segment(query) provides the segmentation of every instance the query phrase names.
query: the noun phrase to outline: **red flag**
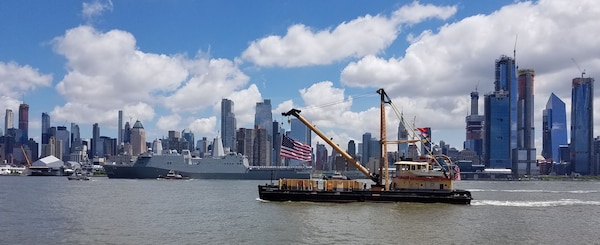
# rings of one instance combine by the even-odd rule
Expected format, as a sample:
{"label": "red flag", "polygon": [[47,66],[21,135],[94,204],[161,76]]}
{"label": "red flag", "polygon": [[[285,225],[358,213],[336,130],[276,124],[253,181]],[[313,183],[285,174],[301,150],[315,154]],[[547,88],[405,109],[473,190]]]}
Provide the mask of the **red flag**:
{"label": "red flag", "polygon": [[281,151],[280,155],[285,158],[289,158],[298,160],[303,161],[311,161],[311,146],[298,141],[292,139],[284,135],[282,143]]}

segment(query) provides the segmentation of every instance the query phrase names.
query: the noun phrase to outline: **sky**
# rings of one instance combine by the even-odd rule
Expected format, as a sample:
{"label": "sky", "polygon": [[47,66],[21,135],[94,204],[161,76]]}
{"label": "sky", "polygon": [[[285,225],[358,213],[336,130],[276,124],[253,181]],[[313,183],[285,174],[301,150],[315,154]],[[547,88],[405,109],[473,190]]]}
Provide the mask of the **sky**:
{"label": "sky", "polygon": [[[379,136],[379,97],[376,89],[383,88],[407,121],[418,127],[431,127],[433,142],[442,140],[460,150],[465,139],[465,116],[470,113],[470,93],[476,89],[480,94],[479,114],[483,114],[483,96],[493,91],[494,63],[501,55],[513,56],[515,48],[518,69],[535,69],[534,110],[537,155],[541,154],[542,109],[553,92],[567,104],[567,118],[570,118],[571,80],[582,75],[596,78],[600,64],[600,20],[600,6],[593,0],[568,1],[556,0],[524,1],[315,1],[274,0],[258,1],[192,1],[188,0],[156,1],[152,0],[130,1],[111,0],[79,1],[8,0],[0,2],[0,113],[3,119],[5,109],[12,109],[18,126],[18,105],[23,102],[29,104],[29,137],[40,143],[41,113],[50,113],[52,126],[79,124],[82,138],[92,137],[91,124],[99,123],[101,135],[117,138],[118,111],[123,110],[124,120],[134,122],[139,119],[144,126],[148,141],[166,136],[168,131],[190,129],[197,139],[205,136],[210,140],[220,133],[220,103],[223,98],[232,99],[238,127],[253,128],[256,103],[270,98],[275,119],[289,130],[288,119],[280,114],[294,108],[302,109],[301,114],[337,143],[345,146],[349,140],[362,141],[361,134],[368,132]],[[386,134],[394,136],[397,132],[398,117],[389,109]],[[594,115],[599,114],[600,100],[594,99]],[[598,135],[600,126],[595,116],[594,136]],[[312,144],[323,141],[313,134]]]}

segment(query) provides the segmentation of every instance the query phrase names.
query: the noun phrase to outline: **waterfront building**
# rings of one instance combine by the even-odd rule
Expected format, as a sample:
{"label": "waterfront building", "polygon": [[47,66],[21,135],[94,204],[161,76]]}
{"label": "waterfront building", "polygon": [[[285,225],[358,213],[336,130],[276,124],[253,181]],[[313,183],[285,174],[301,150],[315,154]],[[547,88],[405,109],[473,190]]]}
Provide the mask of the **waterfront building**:
{"label": "waterfront building", "polygon": [[508,93],[503,90],[484,95],[484,115],[485,119],[484,130],[484,161],[486,168],[512,168],[511,157],[510,139],[511,132],[510,119],[510,98]]}
{"label": "waterfront building", "polygon": [[19,107],[19,129],[21,132],[21,136],[19,142],[22,144],[26,144],[29,138],[28,135],[28,123],[29,105],[24,103],[21,103]]}
{"label": "waterfront building", "polygon": [[474,152],[476,156],[478,163],[480,158],[483,154],[483,141],[484,133],[483,129],[484,115],[478,115],[478,106],[479,94],[476,90],[470,93],[471,101],[471,110],[469,115],[465,118],[466,126],[466,139],[464,143],[463,148]]}
{"label": "waterfront building", "polygon": [[223,145],[225,148],[229,148],[231,152],[237,152],[236,145],[236,120],[234,112],[234,101],[227,99],[222,99],[221,104],[221,137],[223,141]]}
{"label": "waterfront building", "polygon": [[139,155],[146,152],[147,150],[146,140],[146,136],[144,128],[142,124],[138,119],[131,130],[131,134],[130,138],[132,147],[132,155],[135,156]]}
{"label": "waterfront building", "polygon": [[534,114],[533,110],[534,106],[534,82],[535,72],[531,69],[523,69],[518,71],[519,76],[518,81],[519,87],[518,91],[517,110],[517,146],[516,150],[513,150],[513,167],[515,162],[517,163],[518,174],[524,174],[531,176],[533,166],[535,173],[539,173],[536,162],[536,154],[534,130]]}
{"label": "waterfront building", "polygon": [[8,135],[8,131],[9,129],[14,128],[14,115],[12,110],[10,109],[6,109],[5,116],[5,124],[4,134],[7,135]]}
{"label": "waterfront building", "polygon": [[560,155],[560,146],[568,144],[567,136],[566,107],[563,101],[552,92],[547,102],[545,109],[543,110],[542,125],[542,132],[543,142],[542,155],[547,162],[555,163],[559,163],[561,158]]}
{"label": "waterfront building", "polygon": [[572,80],[571,122],[570,160],[572,168],[572,172],[578,173],[582,175],[598,174],[598,170],[592,168],[593,156],[593,85],[594,79],[589,77],[587,78],[579,77]]}

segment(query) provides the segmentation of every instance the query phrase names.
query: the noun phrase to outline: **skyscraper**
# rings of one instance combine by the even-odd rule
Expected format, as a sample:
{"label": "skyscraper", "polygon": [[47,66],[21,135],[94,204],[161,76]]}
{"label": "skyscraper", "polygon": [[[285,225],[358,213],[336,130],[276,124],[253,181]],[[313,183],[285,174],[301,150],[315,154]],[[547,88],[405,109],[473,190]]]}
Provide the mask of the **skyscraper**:
{"label": "skyscraper", "polygon": [[516,160],[518,166],[519,174],[526,174],[530,177],[532,173],[531,168],[536,166],[536,153],[534,131],[534,114],[533,110],[534,104],[534,78],[535,74],[534,70],[528,69],[523,69],[518,72],[519,75],[518,80],[519,87],[518,91],[517,112],[517,147],[516,154],[513,154],[513,167]]}
{"label": "skyscraper", "polygon": [[194,148],[195,150],[195,144],[194,133],[190,130],[192,129],[186,128],[188,129],[185,129],[181,132],[182,138],[186,140],[188,143],[188,149],[192,151]]}
{"label": "skyscraper", "polygon": [[362,151],[361,164],[365,167],[367,163],[371,157],[377,157],[375,156],[371,156],[370,153],[370,147],[373,145],[369,143],[372,141],[372,137],[371,133],[367,132],[362,135]]}
{"label": "skyscraper", "polygon": [[57,126],[56,129],[55,136],[57,140],[57,142],[60,142],[62,159],[60,160],[66,161],[70,160],[68,159],[70,155],[70,134],[66,126]]}
{"label": "skyscraper", "polygon": [[100,129],[98,123],[94,123],[93,126],[93,132],[91,142],[91,147],[90,151],[91,153],[91,157],[101,156],[101,152],[99,151],[100,137]]}
{"label": "skyscraper", "polygon": [[80,151],[84,150],[83,149],[83,147],[82,140],[80,134],[80,130],[79,126],[75,123],[71,123],[71,152]]}
{"label": "skyscraper", "polygon": [[[404,121],[403,114],[401,114],[401,118],[400,122],[398,126],[398,140],[408,140],[408,131],[404,125]],[[401,158],[408,157],[408,143],[399,143],[398,146],[398,156]]]}
{"label": "skyscraper", "polygon": [[484,116],[478,114],[478,104],[479,94],[476,90],[470,93],[471,101],[471,110],[469,115],[465,118],[466,124],[466,139],[464,143],[464,149],[468,149],[474,151],[477,156],[480,157],[483,155],[483,139],[484,135],[483,132],[483,128]]}
{"label": "skyscraper", "polygon": [[272,111],[271,100],[269,99],[265,99],[264,102],[256,102],[255,122],[254,124],[259,126],[259,127],[267,130],[268,134],[268,135],[272,136],[273,129],[272,128],[273,117],[272,116]]}
{"label": "skyscraper", "polygon": [[29,105],[24,103],[21,103],[19,107],[19,129],[21,132],[21,137],[19,142],[22,144],[26,144],[29,138],[28,137],[28,122]]}
{"label": "skyscraper", "polygon": [[485,121],[484,128],[484,161],[487,168],[512,168],[510,154],[511,150],[510,145],[510,109],[510,99],[509,95],[506,91],[502,90],[485,95],[484,112]]}
{"label": "skyscraper", "polygon": [[580,77],[572,79],[572,92],[571,115],[571,131],[570,152],[570,156],[572,171],[584,175],[597,174],[599,170],[592,168],[593,156],[593,85],[594,79],[589,77],[587,78]]}
{"label": "skyscraper", "polygon": [[[508,117],[510,130],[508,135],[509,139],[508,143],[510,151],[509,154],[509,162],[511,159],[512,149],[517,148],[517,98],[518,94],[517,79],[517,73],[515,61],[513,58],[503,55],[495,61],[495,88],[494,92],[505,91],[507,94],[509,100],[508,105]],[[516,172],[516,162],[514,167]],[[513,168],[512,163],[509,168]],[[486,121],[486,123],[490,121]]]}
{"label": "skyscraper", "polygon": [[5,127],[4,134],[7,135],[8,135],[8,129],[14,128],[14,115],[12,110],[10,109],[6,109],[5,118]]}
{"label": "skyscraper", "polygon": [[[311,130],[297,118],[291,118],[290,121],[290,126],[291,130],[288,134],[288,136],[296,141],[309,145],[311,145]],[[302,162],[298,160],[290,159],[290,165],[293,166],[307,164],[306,162]]]}
{"label": "skyscraper", "polygon": [[118,112],[118,142],[117,142],[119,146],[123,143],[123,112],[124,111],[120,110]]}
{"label": "skyscraper", "polygon": [[138,119],[131,130],[131,136],[132,154],[133,156],[137,156],[147,151],[146,142],[146,137],[144,128],[142,124]]}
{"label": "skyscraper", "polygon": [[543,144],[542,155],[546,161],[554,163],[559,163],[561,158],[560,153],[560,149],[561,145],[567,145],[568,143],[567,139],[566,108],[565,103],[553,93],[552,93],[549,98],[543,113],[542,124]]}
{"label": "skyscraper", "polygon": [[234,107],[234,102],[228,99],[222,99],[221,104],[221,137],[223,141],[223,145],[225,148],[229,148],[231,152],[237,152],[236,147],[236,120],[234,112],[233,113]]}
{"label": "skyscraper", "polygon": [[50,127],[50,118],[49,114],[45,113],[42,113],[42,119],[41,134],[41,138],[42,144],[48,144],[49,142],[49,133],[48,131]]}

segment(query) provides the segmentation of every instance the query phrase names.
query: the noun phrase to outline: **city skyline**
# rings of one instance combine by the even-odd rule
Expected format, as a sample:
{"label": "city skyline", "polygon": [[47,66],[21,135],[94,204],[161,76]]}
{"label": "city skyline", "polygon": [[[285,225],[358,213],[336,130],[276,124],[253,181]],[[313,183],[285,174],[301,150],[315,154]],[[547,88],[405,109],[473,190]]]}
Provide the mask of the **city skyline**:
{"label": "city skyline", "polygon": [[[115,3],[107,1],[68,3],[59,10],[40,0],[35,8],[16,1],[2,2],[1,42],[0,83],[6,88],[0,91],[0,110],[12,109],[16,116],[20,102],[29,104],[29,137],[41,143],[42,112],[51,115],[52,126],[80,125],[81,138],[91,138],[93,124],[98,123],[104,135],[117,138],[118,111],[123,110],[123,120],[133,125],[136,120],[143,122],[149,141],[162,137],[170,130],[191,129],[196,136],[215,137],[220,128],[220,102],[224,97],[234,101],[237,127],[252,128],[256,103],[271,100],[273,119],[282,122],[288,121],[279,114],[296,106],[311,121],[342,145],[352,140],[359,141],[364,132],[376,133],[378,126],[376,89],[383,86],[407,118],[416,118],[417,127],[431,127],[435,144],[441,140],[461,150],[465,139],[464,117],[469,114],[470,100],[469,93],[476,89],[482,96],[494,90],[494,60],[501,55],[516,56],[517,66],[536,70],[534,121],[536,153],[541,154],[542,111],[550,94],[554,93],[571,108],[571,80],[585,71],[587,76],[594,77],[599,66],[593,38],[577,38],[588,30],[598,29],[600,23],[594,21],[600,10],[592,1],[563,2],[559,1],[470,3],[425,1],[409,3],[379,2],[339,8],[340,2],[335,1],[319,4],[288,2],[245,3],[233,10],[226,3],[147,3],[140,7],[132,3]],[[398,122],[391,119],[387,128],[396,129]],[[34,24],[40,25],[40,32],[26,27]],[[199,15],[193,10],[210,10]],[[322,142],[313,135],[312,143]]]}

